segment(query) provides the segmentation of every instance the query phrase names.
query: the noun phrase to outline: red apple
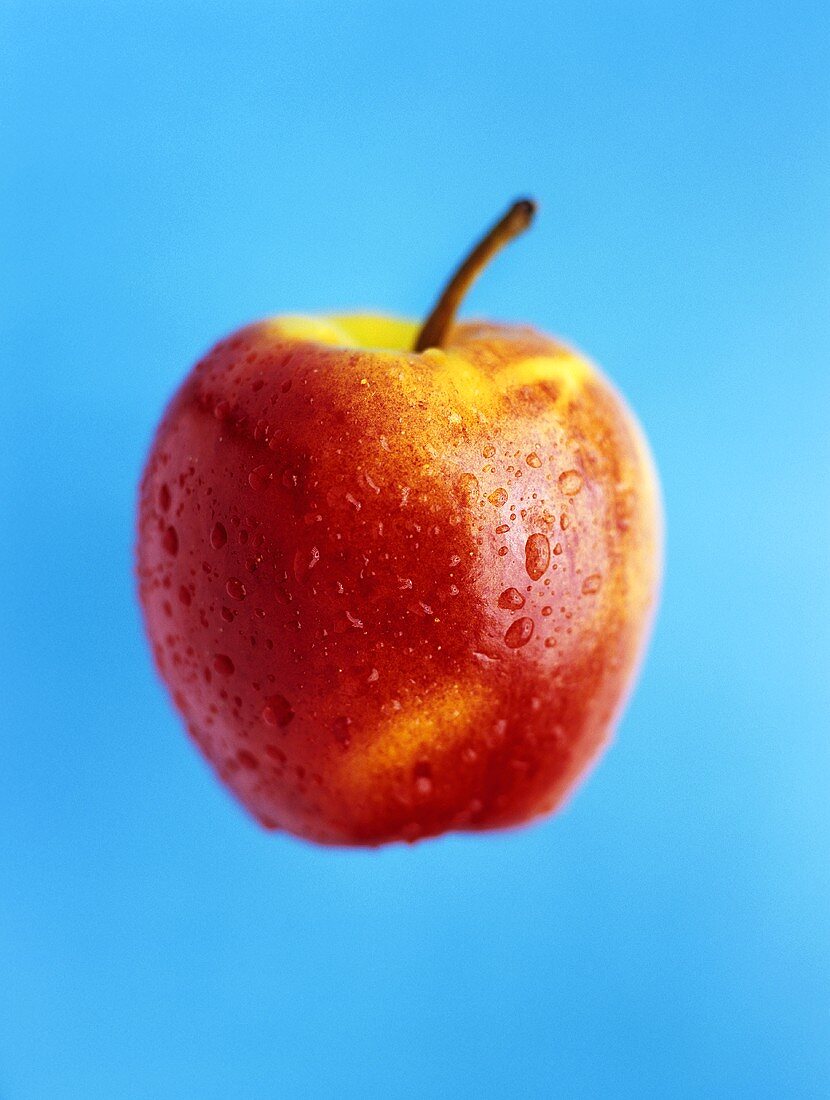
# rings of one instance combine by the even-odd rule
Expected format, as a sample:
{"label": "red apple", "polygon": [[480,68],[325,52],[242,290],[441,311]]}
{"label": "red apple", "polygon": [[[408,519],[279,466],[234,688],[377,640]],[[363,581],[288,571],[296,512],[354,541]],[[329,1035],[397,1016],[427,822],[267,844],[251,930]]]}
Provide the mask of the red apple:
{"label": "red apple", "polygon": [[660,512],[654,471],[642,434],[617,392],[583,356],[530,328],[484,323],[452,324],[459,298],[491,253],[530,223],[532,203],[516,203],[462,265],[425,326],[383,317],[279,318],[250,325],[216,345],[194,368],[169,406],[153,443],[141,485],[137,554],[140,597],[157,665],[193,738],[223,781],[263,825],[323,843],[372,845],[459,830],[482,830],[524,823],[558,805],[607,742],[635,674],[654,607],[660,560]]}

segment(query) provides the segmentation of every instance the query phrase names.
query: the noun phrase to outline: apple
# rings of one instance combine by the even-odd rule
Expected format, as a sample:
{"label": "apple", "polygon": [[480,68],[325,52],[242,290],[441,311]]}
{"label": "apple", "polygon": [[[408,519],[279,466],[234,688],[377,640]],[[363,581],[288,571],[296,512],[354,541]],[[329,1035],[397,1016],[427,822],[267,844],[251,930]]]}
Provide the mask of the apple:
{"label": "apple", "polygon": [[193,739],[221,779],[262,825],[325,844],[375,845],[462,830],[486,830],[525,823],[559,805],[607,743],[636,673],[654,610],[660,570],[661,521],[656,476],[642,433],[619,395],[584,356],[529,327],[454,320],[461,296],[492,254],[530,224],[535,206],[526,199],[515,204],[462,263],[424,326],[387,316],[278,317],[250,325],[218,343],[191,371],[166,411],[150,451],[139,492],[137,566],[140,599],[157,666]]}

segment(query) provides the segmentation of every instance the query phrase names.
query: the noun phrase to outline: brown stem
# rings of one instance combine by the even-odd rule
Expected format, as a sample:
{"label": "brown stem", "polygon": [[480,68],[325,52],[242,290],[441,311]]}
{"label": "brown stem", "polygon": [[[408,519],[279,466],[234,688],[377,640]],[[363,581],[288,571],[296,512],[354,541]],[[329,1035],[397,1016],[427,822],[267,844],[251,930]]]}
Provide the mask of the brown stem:
{"label": "brown stem", "polygon": [[462,299],[485,266],[504,246],[527,229],[533,220],[537,207],[533,200],[522,199],[513,203],[503,216],[472,249],[453,274],[419,332],[413,350],[417,353],[432,347],[440,347],[444,344]]}

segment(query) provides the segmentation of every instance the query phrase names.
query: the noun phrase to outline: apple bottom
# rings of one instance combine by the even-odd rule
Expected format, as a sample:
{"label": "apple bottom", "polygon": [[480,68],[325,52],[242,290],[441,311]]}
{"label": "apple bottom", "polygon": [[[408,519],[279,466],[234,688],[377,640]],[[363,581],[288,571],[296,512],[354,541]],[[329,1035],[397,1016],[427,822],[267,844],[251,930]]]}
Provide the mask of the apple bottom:
{"label": "apple bottom", "polygon": [[[333,694],[307,688],[300,698],[312,699],[310,707],[293,710],[283,695],[272,696],[240,737],[238,719],[228,724],[213,713],[212,691],[177,689],[174,701],[185,716],[190,734],[222,780],[265,828],[284,830],[320,843],[376,845],[393,840],[413,841],[452,830],[482,830],[518,826],[556,809],[584,776],[609,740],[634,669],[626,669],[619,655],[630,641],[617,632],[580,658],[567,657],[556,671],[529,668],[519,653],[499,659],[472,653],[466,667],[450,670],[444,682],[387,695],[382,686],[392,671],[359,666],[350,689]],[[248,693],[256,695],[251,683],[219,688],[233,707]],[[163,651],[159,671],[168,672]]]}

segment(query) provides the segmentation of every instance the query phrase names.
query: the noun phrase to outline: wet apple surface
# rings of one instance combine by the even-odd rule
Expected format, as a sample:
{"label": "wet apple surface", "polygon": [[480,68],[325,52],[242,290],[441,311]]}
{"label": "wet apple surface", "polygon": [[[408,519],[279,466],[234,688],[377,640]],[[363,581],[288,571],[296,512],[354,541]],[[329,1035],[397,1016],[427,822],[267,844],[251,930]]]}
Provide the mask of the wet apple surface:
{"label": "wet apple surface", "polygon": [[395,318],[361,315],[326,318],[282,317],[249,326],[220,343],[198,363],[168,408],[151,450],[140,491],[137,561],[140,597],[156,662],[193,739],[224,782],[263,825],[327,844],[371,844],[521,824],[558,805],[606,744],[636,671],[651,620],[659,574],[660,514],[654,471],[643,437],[619,395],[586,359],[531,328],[443,321],[419,352],[426,328]]}
{"label": "wet apple surface", "polygon": [[138,549],[140,593],[157,663],[192,736],[219,774],[263,824],[329,843],[371,843],[519,823],[556,806],[602,747],[632,678],[648,624],[657,578],[658,518],[653,471],[639,431],[616,393],[584,359],[530,329],[468,324],[458,326],[448,348],[408,353],[416,326],[379,317],[291,319],[254,324],[223,342],[200,362],[170,406],[156,438],[142,484]]}

